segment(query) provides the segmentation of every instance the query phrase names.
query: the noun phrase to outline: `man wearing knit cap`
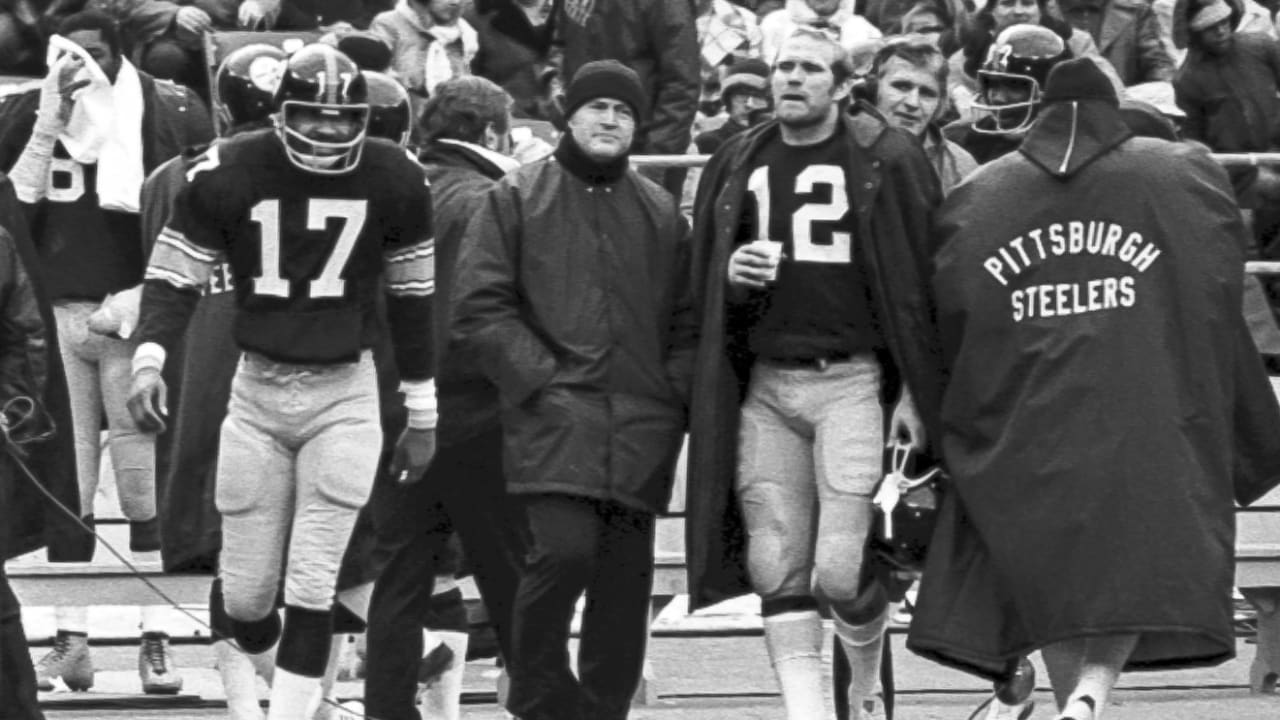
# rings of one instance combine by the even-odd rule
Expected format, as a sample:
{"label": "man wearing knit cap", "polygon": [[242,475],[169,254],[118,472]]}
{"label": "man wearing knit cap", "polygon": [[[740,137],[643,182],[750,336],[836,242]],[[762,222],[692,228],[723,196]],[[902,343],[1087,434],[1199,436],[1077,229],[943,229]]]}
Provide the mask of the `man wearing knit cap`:
{"label": "man wearing knit cap", "polygon": [[946,380],[939,397],[919,405],[939,409],[940,449],[953,489],[943,500],[908,640],[909,649],[943,663],[996,680],[1011,660],[1038,649],[1045,660],[1061,720],[1098,720],[1122,669],[1170,669],[1221,663],[1235,655],[1229,594],[1233,573],[1233,501],[1245,505],[1259,498],[1280,480],[1280,412],[1241,314],[1244,229],[1226,173],[1201,148],[1132,134],[1122,118],[1114,88],[1089,59],[1074,59],[1052,70],[1037,120],[1018,150],[981,167],[951,193],[938,213],[932,289]]}
{"label": "man wearing knit cap", "polygon": [[721,98],[729,119],[718,128],[698,135],[694,141],[700,153],[711,154],[732,136],[766,119],[770,108],[770,100],[768,94],[768,80],[769,68],[762,60],[749,58],[737,62],[729,68],[721,83]]}
{"label": "man wearing knit cap", "polygon": [[[667,503],[683,436],[697,326],[689,284],[688,230],[671,195],[630,168],[628,159],[646,103],[637,74],[614,60],[585,63],[564,95],[567,129],[553,157],[527,165],[499,180],[466,232],[469,240],[460,250],[451,297],[450,330],[459,357],[466,356],[498,388],[507,487],[524,511],[528,546],[514,605],[508,709],[523,720],[622,720],[641,678],[652,576],[654,517]],[[570,671],[567,644],[576,601],[585,591],[587,600],[582,620],[577,679]]]}

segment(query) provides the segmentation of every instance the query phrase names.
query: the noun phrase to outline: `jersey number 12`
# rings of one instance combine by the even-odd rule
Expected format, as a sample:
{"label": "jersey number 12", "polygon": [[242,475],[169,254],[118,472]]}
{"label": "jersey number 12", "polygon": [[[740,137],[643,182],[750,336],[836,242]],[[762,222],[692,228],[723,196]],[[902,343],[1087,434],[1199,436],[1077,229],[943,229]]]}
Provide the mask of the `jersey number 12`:
{"label": "jersey number 12", "polygon": [[[793,258],[796,262],[851,263],[852,236],[849,232],[833,231],[831,244],[818,244],[813,241],[812,226],[814,222],[836,222],[844,218],[849,209],[844,170],[838,165],[816,164],[807,167],[796,176],[794,192],[798,194],[812,193],[817,185],[829,185],[832,199],[827,203],[805,203],[794,212],[791,219]],[[760,166],[748,177],[748,191],[754,194],[758,210],[757,229],[758,239],[768,239],[771,215],[770,210],[770,186],[767,166]]]}
{"label": "jersey number 12", "polygon": [[[353,251],[366,220],[368,201],[360,200],[322,198],[308,200],[307,230],[325,230],[330,219],[339,219],[343,221],[335,246],[326,261],[319,276],[309,281],[307,296],[313,298],[341,297],[345,290],[345,281],[340,277]],[[261,276],[255,279],[254,292],[259,295],[288,297],[290,293],[290,280],[281,277],[281,234],[280,201],[276,199],[262,200],[251,209],[250,220],[260,225]]]}

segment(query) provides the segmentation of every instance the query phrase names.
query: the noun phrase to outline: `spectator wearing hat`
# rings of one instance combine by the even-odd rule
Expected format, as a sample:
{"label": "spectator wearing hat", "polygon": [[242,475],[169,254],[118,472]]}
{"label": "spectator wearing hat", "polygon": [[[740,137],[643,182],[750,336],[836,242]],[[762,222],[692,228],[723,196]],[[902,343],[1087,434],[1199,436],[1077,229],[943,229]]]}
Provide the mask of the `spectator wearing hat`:
{"label": "spectator wearing hat", "polygon": [[[584,63],[571,81],[563,102],[568,126],[553,157],[524,166],[499,180],[469,226],[456,263],[450,305],[451,354],[468,358],[497,389],[508,490],[524,514],[528,545],[515,599],[508,710],[524,720],[622,720],[641,678],[653,568],[654,517],[667,503],[681,446],[698,325],[692,307],[686,226],[670,193],[630,169],[629,158],[648,99],[638,74],[615,60]],[[567,646],[575,602],[586,592],[576,679],[570,670]]]}
{"label": "spectator wearing hat", "polygon": [[734,63],[747,58],[760,58],[762,50],[761,45],[762,40],[757,17],[747,9],[726,0],[696,0],[694,8],[701,62],[701,94],[698,111],[694,124],[694,136],[713,130],[725,121],[722,78]]}
{"label": "spectator wearing hat", "polygon": [[731,66],[721,82],[721,97],[728,116],[725,122],[718,128],[699,134],[695,139],[698,153],[712,154],[730,137],[766,119],[771,105],[768,90],[769,67],[762,61],[754,57],[738,62]]}
{"label": "spectator wearing hat", "polygon": [[773,64],[783,43],[800,27],[817,28],[829,33],[851,54],[859,43],[882,37],[883,33],[862,15],[857,14],[854,0],[787,0],[784,7],[765,16],[761,20],[764,60]]}
{"label": "spectator wearing hat", "polygon": [[[1280,84],[1280,45],[1264,35],[1232,31],[1232,11],[1224,0],[1216,0],[1198,9],[1188,21],[1191,34],[1188,55],[1174,82],[1177,103],[1186,113],[1182,131],[1186,138],[1202,142],[1216,152],[1262,152],[1275,148],[1280,135],[1280,100],[1276,97]],[[1256,208],[1280,198],[1280,175],[1270,168],[1247,168],[1232,172],[1233,181],[1241,197],[1242,206]]]}

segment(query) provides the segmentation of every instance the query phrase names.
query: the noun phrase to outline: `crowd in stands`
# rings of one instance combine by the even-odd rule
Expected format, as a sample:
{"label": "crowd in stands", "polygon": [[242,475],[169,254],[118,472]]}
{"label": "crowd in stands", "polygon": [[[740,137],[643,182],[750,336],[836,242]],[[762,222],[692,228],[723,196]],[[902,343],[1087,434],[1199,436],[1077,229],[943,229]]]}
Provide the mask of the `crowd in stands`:
{"label": "crowd in stands", "polygon": [[[613,3],[617,8],[602,13],[583,0],[225,0],[0,0],[0,75],[44,75],[47,40],[59,19],[88,6],[117,17],[128,56],[145,73],[187,85],[206,98],[208,72],[202,36],[213,31],[248,30],[309,31],[362,39],[408,89],[419,111],[436,85],[455,76],[473,74],[495,81],[516,99],[516,117],[557,122],[564,79],[585,61],[610,56],[639,71],[653,110],[639,141],[643,153],[684,153],[697,135],[717,128],[730,117],[724,83],[738,60],[757,59],[769,65],[780,43],[797,27],[813,26],[833,34],[852,55],[859,73],[864,75],[887,38],[907,33],[934,42],[947,59],[945,120],[969,117],[977,91],[977,73],[995,36],[1014,23],[1040,24],[1062,37],[1070,55],[1091,57],[1125,95],[1151,103],[1184,126],[1185,135],[1224,152],[1270,150],[1278,115],[1276,88],[1280,76],[1275,9],[1251,0],[815,0],[649,0]],[[1214,32],[1241,38],[1227,50],[1215,50]],[[591,15],[590,27],[579,21]]]}

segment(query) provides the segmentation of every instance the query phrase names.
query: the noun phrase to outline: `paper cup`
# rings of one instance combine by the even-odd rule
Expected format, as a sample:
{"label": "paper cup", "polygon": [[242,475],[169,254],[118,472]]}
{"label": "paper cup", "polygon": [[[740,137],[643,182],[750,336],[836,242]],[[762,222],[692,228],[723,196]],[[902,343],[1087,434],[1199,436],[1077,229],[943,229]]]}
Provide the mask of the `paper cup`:
{"label": "paper cup", "polygon": [[768,283],[776,281],[779,267],[782,258],[783,250],[783,244],[778,241],[763,239],[753,241],[752,246],[766,254],[770,259],[772,265],[767,279]]}

